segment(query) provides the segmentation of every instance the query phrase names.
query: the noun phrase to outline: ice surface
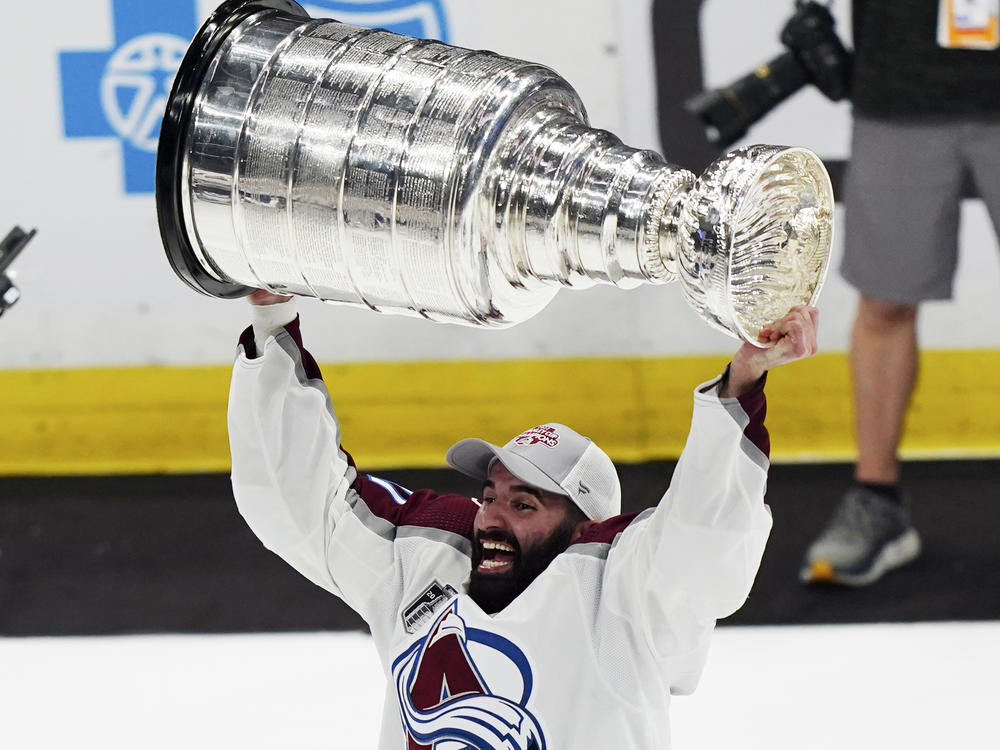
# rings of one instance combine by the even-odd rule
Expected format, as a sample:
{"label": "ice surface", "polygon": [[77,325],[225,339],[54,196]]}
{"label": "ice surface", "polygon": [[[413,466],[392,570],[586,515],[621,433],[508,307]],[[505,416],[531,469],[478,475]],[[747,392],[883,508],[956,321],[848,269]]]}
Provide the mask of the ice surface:
{"label": "ice surface", "polygon": [[[382,671],[369,636],[357,633],[0,639],[0,747],[11,750],[98,748],[102,750],[236,748],[240,750],[374,748],[381,709]],[[994,748],[1000,746],[1000,622],[885,625],[724,627],[717,632],[702,684],[692,697],[675,698],[672,709],[674,750],[737,748],[744,750],[904,749],[921,750]]]}

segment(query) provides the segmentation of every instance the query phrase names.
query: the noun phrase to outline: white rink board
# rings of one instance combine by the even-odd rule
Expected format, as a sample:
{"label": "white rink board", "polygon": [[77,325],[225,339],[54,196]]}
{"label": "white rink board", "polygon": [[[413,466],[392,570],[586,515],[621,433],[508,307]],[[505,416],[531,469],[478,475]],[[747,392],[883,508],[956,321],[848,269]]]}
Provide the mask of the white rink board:
{"label": "white rink board", "polygon": [[[352,633],[212,636],[160,636],[0,639],[0,698],[4,719],[0,724],[0,747],[33,750],[67,747],[101,750],[154,750],[236,748],[241,750],[375,748],[383,689],[380,667],[368,635]],[[983,749],[996,747],[999,729],[1000,622],[887,625],[732,627],[718,628],[701,686],[693,695],[673,700],[673,750],[782,750]]]}

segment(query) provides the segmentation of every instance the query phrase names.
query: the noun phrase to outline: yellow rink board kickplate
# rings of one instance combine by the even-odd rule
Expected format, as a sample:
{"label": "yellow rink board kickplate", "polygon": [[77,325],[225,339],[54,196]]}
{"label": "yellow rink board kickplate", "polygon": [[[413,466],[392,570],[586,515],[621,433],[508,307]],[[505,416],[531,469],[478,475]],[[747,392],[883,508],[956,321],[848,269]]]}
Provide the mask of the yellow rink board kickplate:
{"label": "yellow rink board kickplate", "polygon": [[[527,426],[548,421],[562,422],[593,438],[619,463],[678,457],[689,427],[692,388],[722,370],[727,356],[691,357],[409,362],[320,365],[343,427],[345,446],[363,469],[440,467],[447,447],[460,438],[474,435],[501,444]],[[231,466],[225,425],[230,366],[208,367],[150,367],[0,371],[3,411],[0,432],[0,475],[27,475],[224,472]],[[920,382],[908,420],[903,452],[904,458],[1000,457],[1000,350],[937,351],[922,353]],[[846,354],[825,354],[774,371],[767,386],[773,459],[777,461],[848,461],[854,459],[853,412]]]}

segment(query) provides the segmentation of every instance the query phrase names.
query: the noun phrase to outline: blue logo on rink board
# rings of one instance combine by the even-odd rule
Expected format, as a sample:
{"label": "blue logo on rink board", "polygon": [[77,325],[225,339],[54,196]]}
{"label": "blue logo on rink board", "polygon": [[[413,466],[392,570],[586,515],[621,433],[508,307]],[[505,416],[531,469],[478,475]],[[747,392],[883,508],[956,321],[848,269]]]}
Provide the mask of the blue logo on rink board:
{"label": "blue logo on rink board", "polygon": [[[113,29],[111,49],[63,51],[59,56],[64,132],[67,138],[116,138],[121,142],[125,192],[134,195],[154,192],[156,150],[160,124],[174,76],[190,41],[200,25],[195,0],[111,0]],[[447,23],[442,0],[315,0],[300,3],[313,18],[331,18],[366,27],[378,27],[406,35],[448,41]]]}
{"label": "blue logo on rink board", "polygon": [[94,51],[69,51],[60,53],[59,57],[63,102],[64,131],[67,137],[116,137],[121,141],[125,193],[153,193],[156,150],[160,124],[172,81],[186,49],[198,26],[194,2],[151,0],[112,0],[113,33],[111,49]]}

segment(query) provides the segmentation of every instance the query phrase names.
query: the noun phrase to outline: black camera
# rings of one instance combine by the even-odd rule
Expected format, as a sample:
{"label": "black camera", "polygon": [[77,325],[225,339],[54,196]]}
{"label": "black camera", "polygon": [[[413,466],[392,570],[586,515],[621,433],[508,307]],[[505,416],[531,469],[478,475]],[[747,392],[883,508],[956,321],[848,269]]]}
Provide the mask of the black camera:
{"label": "black camera", "polygon": [[782,29],[780,39],[787,51],[726,87],[703,92],[685,102],[685,109],[697,115],[704,124],[707,140],[722,149],[744,136],[749,128],[778,104],[808,83],[812,83],[829,99],[836,101],[848,96],[851,73],[852,56],[836,34],[833,17],[827,7],[810,0],[797,0],[795,12]]}

